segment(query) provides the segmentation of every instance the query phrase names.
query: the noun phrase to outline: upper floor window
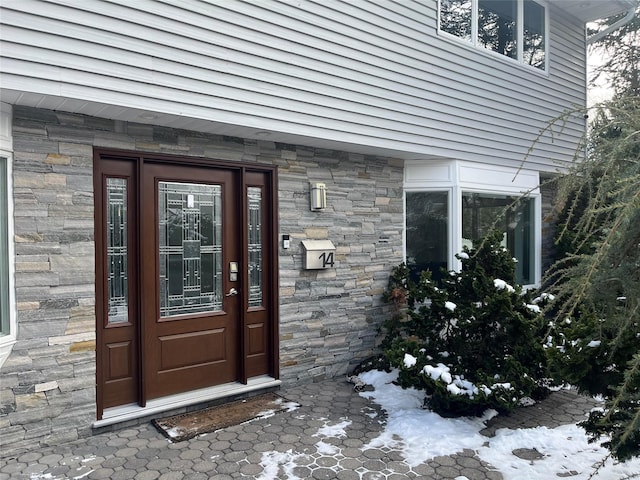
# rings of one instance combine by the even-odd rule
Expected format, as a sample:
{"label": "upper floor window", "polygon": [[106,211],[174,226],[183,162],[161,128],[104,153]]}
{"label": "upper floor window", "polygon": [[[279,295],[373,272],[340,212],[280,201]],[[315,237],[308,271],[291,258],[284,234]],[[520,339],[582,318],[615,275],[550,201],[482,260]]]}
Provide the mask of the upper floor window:
{"label": "upper floor window", "polygon": [[542,70],[546,70],[547,33],[547,25],[545,7],[534,0],[440,0],[439,21],[440,30],[465,40],[475,46],[489,50]]}

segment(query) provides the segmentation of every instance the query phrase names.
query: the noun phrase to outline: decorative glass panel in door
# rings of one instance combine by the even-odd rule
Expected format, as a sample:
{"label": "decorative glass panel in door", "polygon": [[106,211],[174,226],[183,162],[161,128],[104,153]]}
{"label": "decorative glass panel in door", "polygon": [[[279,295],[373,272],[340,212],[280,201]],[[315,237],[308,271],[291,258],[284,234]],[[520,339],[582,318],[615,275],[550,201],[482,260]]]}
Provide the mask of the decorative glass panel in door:
{"label": "decorative glass panel in door", "polygon": [[127,260],[128,254],[127,235],[127,180],[123,178],[108,178],[106,188],[107,202],[106,217],[107,276],[108,290],[108,324],[128,322],[128,264]]}
{"label": "decorative glass panel in door", "polygon": [[249,307],[257,307],[262,306],[263,287],[262,282],[262,189],[259,187],[248,187],[247,191],[248,203],[248,245],[249,263],[248,267],[249,281],[249,296],[248,303]]}
{"label": "decorative glass panel in door", "polygon": [[222,257],[221,185],[212,185],[171,182],[159,182],[158,190],[160,287],[160,316],[167,317],[209,311],[222,311],[223,292]]}

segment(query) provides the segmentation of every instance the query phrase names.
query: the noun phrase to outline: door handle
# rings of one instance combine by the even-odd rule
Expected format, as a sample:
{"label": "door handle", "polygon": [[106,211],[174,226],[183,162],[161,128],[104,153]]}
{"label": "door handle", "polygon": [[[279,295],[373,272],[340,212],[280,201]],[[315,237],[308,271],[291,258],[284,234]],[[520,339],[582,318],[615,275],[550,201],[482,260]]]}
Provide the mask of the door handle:
{"label": "door handle", "polygon": [[239,293],[238,292],[235,288],[231,288],[227,294],[225,295],[226,297],[235,296]]}

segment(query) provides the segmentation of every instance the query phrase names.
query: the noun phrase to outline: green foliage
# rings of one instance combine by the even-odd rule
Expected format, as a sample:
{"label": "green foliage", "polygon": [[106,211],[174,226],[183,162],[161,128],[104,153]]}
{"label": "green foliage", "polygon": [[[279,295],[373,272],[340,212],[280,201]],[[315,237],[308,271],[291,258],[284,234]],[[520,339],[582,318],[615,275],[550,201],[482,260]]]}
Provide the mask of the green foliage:
{"label": "green foliage", "polygon": [[[611,394],[614,385],[618,385],[622,381],[625,366],[630,352],[628,348],[611,351],[610,346],[620,333],[620,325],[611,321],[607,321],[595,313],[594,309],[583,305],[576,310],[573,318],[567,317],[559,324],[551,323],[547,340],[550,375],[558,381],[577,386],[579,390],[593,395]],[[634,335],[632,331],[623,332],[627,346],[632,345]]]}
{"label": "green foliage", "polygon": [[[589,337],[602,341],[598,348],[565,353],[559,358],[554,358],[552,364],[565,375],[573,369],[583,373],[573,378],[583,390],[602,393],[606,399],[604,412],[593,412],[583,425],[593,441],[606,436],[604,444],[619,461],[640,455],[640,168],[640,5],[633,20],[608,34],[593,45],[606,60],[596,71],[596,76],[607,76],[614,91],[614,99],[596,107],[589,138],[587,161],[577,166],[562,179],[562,200],[581,198],[584,208],[575,208],[566,217],[559,241],[564,242],[566,255],[558,261],[549,276],[549,282],[562,298],[554,310],[556,325],[564,318],[574,316],[581,329],[574,331],[562,332],[571,343]],[[605,28],[620,19],[615,17],[602,21],[598,29]]]}
{"label": "green foliage", "polygon": [[577,163],[568,173],[558,179],[559,193],[556,203],[561,222],[557,244],[563,254],[546,274],[545,291],[555,295],[556,301],[546,312],[550,321],[546,336],[550,370],[557,381],[568,382],[591,394],[602,394],[605,399],[605,412],[592,414],[583,425],[593,440],[607,435],[605,443],[615,457],[621,460],[640,455],[640,409],[638,363],[640,350],[640,96],[619,97],[596,108],[591,130],[586,161]]}
{"label": "green foliage", "polygon": [[592,441],[604,435],[611,438],[602,444],[611,450],[618,459],[625,460],[638,455],[638,448],[640,441],[640,354],[635,354],[624,372],[624,379],[611,397],[613,401],[607,402],[607,409],[602,411],[594,411],[590,413],[588,420],[579,424],[592,434]]}
{"label": "green foliage", "polygon": [[400,370],[398,382],[405,387],[413,386],[427,391],[426,401],[430,408],[443,415],[478,415],[488,408],[494,408],[499,411],[508,411],[516,407],[522,398],[534,395],[545,372],[545,355],[539,340],[543,326],[543,318],[518,285],[514,287],[514,260],[501,244],[503,234],[495,232],[482,240],[474,243],[474,250],[466,249],[459,257],[462,261],[462,272],[443,272],[442,281],[438,284],[431,279],[431,272],[422,272],[419,283],[411,282],[407,266],[401,265],[395,269],[389,283],[386,299],[396,302],[398,314],[386,324],[387,334],[384,343],[385,355],[390,364]]}

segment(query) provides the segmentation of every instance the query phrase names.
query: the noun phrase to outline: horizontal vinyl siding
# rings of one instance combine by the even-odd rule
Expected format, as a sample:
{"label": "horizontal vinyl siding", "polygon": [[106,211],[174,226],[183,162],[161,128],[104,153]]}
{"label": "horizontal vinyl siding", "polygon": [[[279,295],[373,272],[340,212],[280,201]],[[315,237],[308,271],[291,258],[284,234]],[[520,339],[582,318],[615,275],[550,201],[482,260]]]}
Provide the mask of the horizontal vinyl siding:
{"label": "horizontal vinyl siding", "polygon": [[[519,164],[545,123],[572,105],[584,103],[583,27],[551,11],[550,66],[548,75],[472,48],[436,32],[437,1],[392,0],[340,2],[330,0],[291,2],[256,0],[250,3],[227,0],[217,2],[136,0],[43,2],[26,0],[4,4],[2,14],[2,87],[19,90],[21,84],[45,94],[90,100],[266,129],[414,153],[416,157],[439,156],[508,165]],[[553,169],[553,160],[570,158],[583,128],[582,118],[574,118],[553,141],[545,135],[530,157],[529,168]]]}

